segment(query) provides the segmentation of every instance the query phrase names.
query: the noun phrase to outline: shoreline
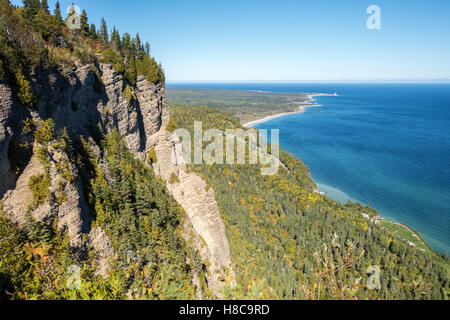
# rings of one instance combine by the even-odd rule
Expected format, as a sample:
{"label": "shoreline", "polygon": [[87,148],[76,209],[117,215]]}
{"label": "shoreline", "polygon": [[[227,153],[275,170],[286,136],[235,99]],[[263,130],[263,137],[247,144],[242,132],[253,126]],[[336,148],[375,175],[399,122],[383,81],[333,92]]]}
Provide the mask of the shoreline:
{"label": "shoreline", "polygon": [[[243,127],[250,129],[259,124],[281,117],[291,115],[304,113],[308,107],[319,107],[323,106],[316,103],[314,97],[329,96],[339,96],[336,94],[306,94],[306,100],[299,105],[298,110],[290,112],[285,112],[271,115],[242,124]],[[408,225],[394,219],[390,218],[386,218],[384,214],[379,211],[380,216],[381,220],[392,224],[397,225],[409,231],[412,235],[416,237],[419,242],[425,246],[425,250],[415,245],[411,245],[409,240],[402,238],[401,239],[413,247],[419,248],[417,250],[422,250],[427,251],[436,257],[441,258],[442,254],[437,250],[432,247],[425,239],[421,233],[415,230]],[[327,185],[324,187],[333,189],[349,198],[350,201],[355,202],[360,202],[356,200],[349,197],[349,196],[339,189],[331,187]],[[316,193],[325,194],[330,197],[327,192],[321,192],[321,189],[318,183],[314,181],[317,187]],[[331,195],[331,198],[336,201],[344,203],[342,200],[337,199]],[[386,228],[388,230],[395,233],[392,229]]]}
{"label": "shoreline", "polygon": [[[437,250],[433,248],[419,231],[417,231],[407,224],[394,219],[396,217],[386,217],[380,210],[375,208],[379,214],[379,223],[383,222],[387,222],[392,224],[397,225],[408,230],[412,235],[416,237],[418,241],[422,243],[427,250],[438,257],[443,257],[441,256],[445,253],[441,253]],[[322,195],[329,197],[335,201],[343,203],[349,201],[364,204],[360,201],[352,198],[343,191],[341,189],[320,183],[316,182],[313,178],[313,181],[316,185],[318,190],[315,191]],[[401,236],[397,235],[398,237],[412,247],[425,252],[427,251],[414,244],[412,246],[409,240]],[[346,201],[344,201],[335,195],[337,194],[331,194],[326,191],[322,191],[325,189],[329,189],[340,194],[348,198]],[[382,227],[396,234],[397,233],[385,226]]]}
{"label": "shoreline", "polygon": [[316,94],[307,94],[306,96],[307,100],[306,101],[301,103],[300,107],[296,111],[280,113],[264,117],[264,118],[257,119],[244,124],[243,123],[243,127],[247,128],[251,128],[257,125],[277,118],[289,115],[291,115],[303,113],[306,111],[306,108],[313,107],[321,107],[321,105],[313,103],[315,102],[315,97],[330,96],[339,96],[336,94],[332,94],[318,93]]}

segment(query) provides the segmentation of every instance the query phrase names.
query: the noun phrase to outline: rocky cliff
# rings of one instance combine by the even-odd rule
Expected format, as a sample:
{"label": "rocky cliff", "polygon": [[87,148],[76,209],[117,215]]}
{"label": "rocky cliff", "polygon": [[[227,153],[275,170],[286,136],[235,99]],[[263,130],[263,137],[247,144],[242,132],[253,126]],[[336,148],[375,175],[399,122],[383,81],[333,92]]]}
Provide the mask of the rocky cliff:
{"label": "rocky cliff", "polygon": [[[194,243],[195,247],[199,250],[204,260],[210,261],[208,268],[210,286],[216,294],[219,294],[218,289],[221,285],[221,279],[229,277],[231,285],[235,283],[234,277],[234,273],[231,267],[230,252],[229,244],[225,234],[225,226],[222,220],[215,197],[214,190],[208,187],[204,181],[196,174],[188,170],[183,154],[182,145],[178,137],[162,129],[156,136],[155,153],[156,151],[157,160],[155,167],[156,172],[161,175],[166,182],[169,191],[175,199],[185,210],[194,231],[194,236],[185,233],[185,239]],[[189,226],[184,229],[190,229]]]}
{"label": "rocky cliff", "polygon": [[20,139],[24,119],[31,118],[35,121],[51,118],[55,121],[57,129],[67,128],[69,135],[74,138],[81,136],[95,138],[99,127],[106,131],[113,127],[117,127],[126,140],[128,146],[137,156],[144,158],[146,152],[152,146],[152,142],[147,138],[159,130],[163,124],[167,122],[169,117],[169,112],[165,102],[165,93],[164,84],[156,85],[150,83],[143,77],[138,78],[136,89],[128,87],[131,92],[127,98],[123,93],[127,87],[126,81],[123,76],[115,73],[111,65],[104,64],[92,65],[79,65],[73,68],[62,68],[54,72],[44,71],[33,75],[32,82],[33,91],[37,94],[37,106],[35,110],[22,105],[14,97],[10,84],[4,81],[0,83],[0,176],[7,178],[7,183],[0,185],[0,195],[10,188],[14,182],[10,173],[11,169],[8,157],[9,144]]}
{"label": "rocky cliff", "polygon": [[[185,234],[190,233],[203,260],[209,262],[208,283],[213,292],[217,293],[220,286],[219,276],[226,272],[232,275],[229,248],[223,225],[212,190],[206,191],[206,185],[197,175],[187,172],[172,136],[164,130],[169,120],[169,110],[165,100],[165,88],[163,83],[156,85],[147,81],[144,77],[138,77],[136,87],[130,87],[122,75],[115,73],[111,65],[101,63],[92,65],[79,64],[72,68],[64,67],[51,71],[40,71],[32,75],[31,84],[37,99],[36,108],[31,108],[23,105],[16,99],[11,85],[5,80],[0,83],[0,176],[3,182],[0,186],[0,195],[3,212],[18,224],[25,224],[28,211],[35,220],[50,225],[57,222],[58,228],[66,230],[72,247],[81,252],[88,246],[92,246],[98,254],[98,273],[106,274],[109,259],[114,256],[114,250],[105,232],[98,227],[91,230],[91,217],[77,168],[69,162],[69,155],[50,144],[46,147],[49,157],[46,167],[51,178],[50,189],[54,196],[37,206],[30,206],[31,193],[29,185],[29,178],[44,173],[44,166],[38,159],[36,142],[23,132],[24,121],[31,118],[35,124],[47,119],[53,119],[56,131],[61,132],[65,127],[72,140],[79,140],[81,136],[92,144],[98,146],[100,134],[117,128],[129,147],[140,160],[145,160],[148,152],[154,148],[159,159],[155,169],[167,182],[168,190],[186,211],[188,218]],[[67,169],[74,181],[61,184],[61,167],[67,163]],[[168,181],[174,171],[180,178],[180,184],[172,185]],[[68,200],[61,202],[55,201],[59,192],[64,192]],[[177,153],[176,162],[172,163],[172,151]],[[25,143],[30,147],[21,148]]]}

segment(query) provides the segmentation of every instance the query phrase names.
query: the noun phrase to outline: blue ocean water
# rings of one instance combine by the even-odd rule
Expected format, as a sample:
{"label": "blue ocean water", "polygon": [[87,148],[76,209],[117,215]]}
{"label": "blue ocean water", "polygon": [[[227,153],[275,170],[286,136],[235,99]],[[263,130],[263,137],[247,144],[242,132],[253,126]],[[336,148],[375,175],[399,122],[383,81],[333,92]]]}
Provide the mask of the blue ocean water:
{"label": "blue ocean water", "polygon": [[370,205],[379,210],[385,218],[404,223],[418,231],[437,252],[446,253],[450,251],[450,83],[257,83],[229,84],[188,84],[168,85],[168,87],[231,89],[236,90],[257,90],[279,92],[337,93],[339,97],[318,97],[317,102],[323,106],[308,108],[305,113],[285,116],[255,126],[260,129],[280,129],[280,145],[286,150],[301,158],[310,169],[313,178],[321,190],[337,200],[345,202],[349,199]]}

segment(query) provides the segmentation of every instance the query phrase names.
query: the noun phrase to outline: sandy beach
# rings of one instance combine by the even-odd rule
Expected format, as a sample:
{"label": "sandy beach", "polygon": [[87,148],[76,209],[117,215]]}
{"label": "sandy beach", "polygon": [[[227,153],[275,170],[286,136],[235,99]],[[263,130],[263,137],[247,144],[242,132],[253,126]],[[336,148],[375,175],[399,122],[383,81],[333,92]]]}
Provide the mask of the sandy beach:
{"label": "sandy beach", "polygon": [[305,112],[306,108],[311,107],[318,107],[322,106],[314,103],[315,99],[314,100],[315,97],[326,96],[337,96],[337,94],[308,94],[307,97],[307,101],[301,103],[300,107],[295,111],[276,114],[259,119],[243,124],[243,126],[247,128],[251,128],[257,125],[268,121],[277,118],[289,115],[302,113]]}

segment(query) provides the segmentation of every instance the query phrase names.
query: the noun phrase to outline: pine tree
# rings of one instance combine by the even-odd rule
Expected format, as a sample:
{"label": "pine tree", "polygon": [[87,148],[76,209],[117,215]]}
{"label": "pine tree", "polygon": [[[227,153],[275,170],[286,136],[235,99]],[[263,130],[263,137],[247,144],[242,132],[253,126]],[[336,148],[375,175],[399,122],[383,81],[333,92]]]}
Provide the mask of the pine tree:
{"label": "pine tree", "polygon": [[90,29],[90,37],[95,40],[96,38],[97,40],[97,30],[95,24],[91,24]]}
{"label": "pine tree", "polygon": [[17,69],[15,73],[16,78],[17,94],[18,97],[21,103],[30,107],[34,107],[36,103],[36,99],[32,90],[30,83],[26,78],[23,73],[20,69]]}
{"label": "pine tree", "polygon": [[41,7],[41,4],[39,0],[22,0],[23,2],[23,9],[22,14],[27,24],[32,24],[35,16],[38,12]]}
{"label": "pine tree", "polygon": [[137,56],[136,39],[132,39],[130,43],[129,49],[128,50],[130,55],[132,55],[135,59]]}
{"label": "pine tree", "polygon": [[73,146],[72,141],[69,135],[66,127],[64,127],[63,132],[59,140],[61,149],[65,151],[71,160],[72,160],[73,154],[74,154],[74,150]]}
{"label": "pine tree", "polygon": [[126,32],[123,36],[122,39],[122,46],[124,50],[129,51],[131,47],[131,38],[130,34]]}
{"label": "pine tree", "polygon": [[115,50],[120,50],[121,46],[121,40],[120,35],[118,31],[114,25],[111,37],[111,42]]}
{"label": "pine tree", "polygon": [[125,74],[125,78],[129,81],[132,86],[135,86],[136,84],[137,73],[136,66],[135,58],[132,54],[128,59],[128,61],[126,65]]}
{"label": "pine tree", "polygon": [[44,9],[45,13],[49,14],[50,13],[49,10],[48,1],[46,0],[42,0],[42,4],[41,7],[43,11]]}
{"label": "pine tree", "polygon": [[147,55],[150,55],[151,51],[150,45],[149,42],[146,42],[145,47],[145,51]]}
{"label": "pine tree", "polygon": [[100,36],[100,40],[106,44],[109,42],[109,36],[106,22],[104,18],[101,19]]}
{"label": "pine tree", "polygon": [[0,0],[0,12],[2,12],[2,14],[9,15],[13,14],[12,13],[12,7],[9,0]]}
{"label": "pine tree", "polygon": [[143,57],[144,50],[142,46],[141,40],[138,32],[134,41],[135,43],[136,56],[140,61]]}
{"label": "pine tree", "polygon": [[81,28],[81,32],[83,36],[88,36],[90,32],[90,27],[89,27],[87,14],[85,10],[83,10],[82,13],[80,20]]}
{"label": "pine tree", "polygon": [[55,6],[54,15],[58,20],[61,25],[63,21],[62,18],[61,11],[59,1],[57,1]]}

